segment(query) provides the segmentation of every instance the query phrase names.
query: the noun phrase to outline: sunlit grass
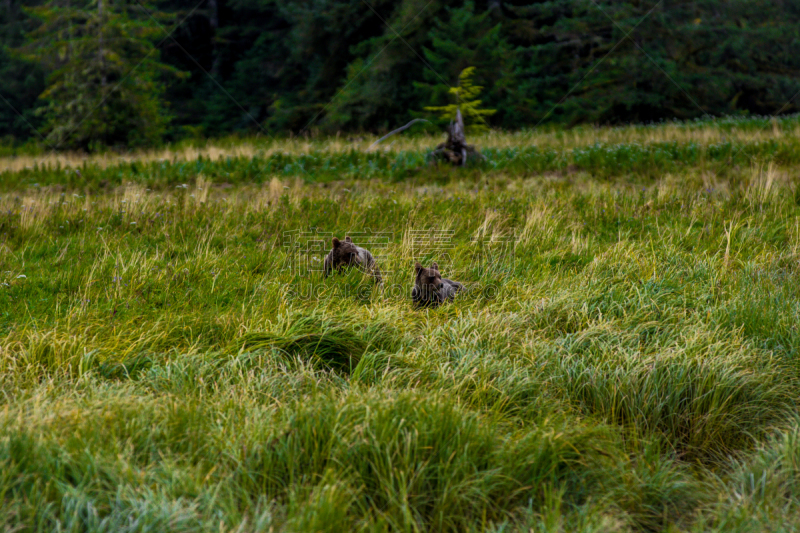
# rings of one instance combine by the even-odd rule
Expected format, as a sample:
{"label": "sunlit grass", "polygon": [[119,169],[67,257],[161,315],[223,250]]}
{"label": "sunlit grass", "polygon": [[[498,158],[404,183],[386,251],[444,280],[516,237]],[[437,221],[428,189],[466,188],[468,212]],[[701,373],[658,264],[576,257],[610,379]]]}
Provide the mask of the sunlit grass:
{"label": "sunlit grass", "polygon": [[[791,529],[798,512],[797,441],[800,206],[794,163],[744,165],[729,177],[693,167],[658,173],[656,169],[598,180],[591,170],[551,175],[432,168],[410,178],[344,176],[332,182],[271,172],[229,178],[223,159],[206,172],[173,169],[156,178],[128,164],[105,169],[117,182],[70,184],[62,170],[29,170],[0,196],[0,526],[17,531],[740,531]],[[323,280],[319,267],[332,236],[376,234],[386,237],[371,248],[385,277],[381,288],[355,270]],[[417,311],[410,298],[416,261],[438,261],[445,276],[462,282],[469,290],[453,304]],[[659,143],[672,135],[729,135],[736,125],[672,125],[596,131],[596,140],[650,132]],[[305,256],[289,246],[296,231],[318,232],[321,245]],[[767,129],[779,148],[795,142]],[[250,148],[240,146],[242,166]]]}
{"label": "sunlit grass", "polygon": [[[314,155],[333,156],[354,151],[361,153],[377,152],[395,154],[407,152],[429,152],[444,139],[444,134],[435,133],[435,128],[431,127],[426,131],[394,136],[380,144],[373,145],[379,137],[371,134],[356,134],[329,136],[308,135],[293,137],[276,137],[263,134],[254,137],[183,141],[158,149],[126,153],[108,152],[91,155],[48,150],[45,146],[32,150],[0,149],[0,172],[40,168],[79,168],[86,165],[107,168],[135,162],[140,164],[195,161],[199,158],[210,161],[258,157],[267,159],[279,155],[296,157]],[[740,146],[778,141],[791,142],[800,136],[800,121],[796,115],[776,118],[765,117],[708,119],[691,122],[668,122],[650,125],[637,125],[614,127],[581,126],[570,129],[547,127],[511,132],[493,130],[472,135],[469,140],[481,149],[502,151],[536,148],[542,151],[560,151],[580,149],[598,144],[609,146],[636,144],[691,144],[703,146],[731,143],[737,150]]]}

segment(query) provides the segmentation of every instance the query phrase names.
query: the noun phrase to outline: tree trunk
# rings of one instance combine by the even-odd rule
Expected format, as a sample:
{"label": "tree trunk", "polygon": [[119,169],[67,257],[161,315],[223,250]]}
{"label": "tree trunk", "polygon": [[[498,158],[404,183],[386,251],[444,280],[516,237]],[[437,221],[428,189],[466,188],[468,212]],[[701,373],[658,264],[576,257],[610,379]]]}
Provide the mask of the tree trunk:
{"label": "tree trunk", "polygon": [[101,71],[101,86],[104,87],[107,85],[107,75],[105,67],[103,33],[104,28],[103,11],[103,4],[104,0],[98,0],[98,55]]}
{"label": "tree trunk", "polygon": [[432,152],[432,156],[441,157],[456,165],[462,166],[466,164],[469,155],[475,156],[484,159],[484,157],[474,146],[466,144],[465,129],[460,109],[457,112],[455,122],[447,127],[447,141],[438,145],[436,149]]}
{"label": "tree trunk", "polygon": [[[67,61],[71,60],[73,50],[72,35],[72,18],[70,10],[71,6],[70,0],[66,0],[66,11],[69,18],[68,32],[67,35],[69,43],[67,53]],[[11,0],[6,0],[9,2]]]}
{"label": "tree trunk", "polygon": [[219,27],[219,8],[217,0],[208,0],[209,15],[209,22],[212,29],[212,62],[211,73],[215,78],[218,74],[220,69],[221,60],[217,46],[217,35]]}

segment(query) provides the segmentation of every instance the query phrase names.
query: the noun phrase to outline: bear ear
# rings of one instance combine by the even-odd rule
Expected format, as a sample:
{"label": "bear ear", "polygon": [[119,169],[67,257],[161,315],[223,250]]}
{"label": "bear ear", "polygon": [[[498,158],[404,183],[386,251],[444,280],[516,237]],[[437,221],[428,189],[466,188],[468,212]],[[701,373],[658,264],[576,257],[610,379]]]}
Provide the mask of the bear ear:
{"label": "bear ear", "polygon": [[435,262],[433,262],[430,268],[433,270],[439,271],[439,267],[437,263]]}
{"label": "bear ear", "polygon": [[333,237],[332,240],[332,244],[334,248],[338,248],[341,244],[341,242],[337,237]]}
{"label": "bear ear", "polygon": [[345,242],[350,243],[352,243],[353,242],[350,236],[346,236],[345,238]]}
{"label": "bear ear", "polygon": [[417,274],[423,269],[423,266],[418,262],[416,262],[414,267]]}

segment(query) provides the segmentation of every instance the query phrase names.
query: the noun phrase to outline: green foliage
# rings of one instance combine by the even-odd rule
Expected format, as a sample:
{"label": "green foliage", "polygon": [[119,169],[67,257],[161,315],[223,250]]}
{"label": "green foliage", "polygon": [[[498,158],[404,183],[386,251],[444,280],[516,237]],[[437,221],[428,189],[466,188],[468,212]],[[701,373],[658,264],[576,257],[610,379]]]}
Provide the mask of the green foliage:
{"label": "green foliage", "polygon": [[[414,80],[417,97],[427,103],[453,103],[453,88],[445,80],[458,79],[461,86],[461,76],[469,68],[469,83],[473,75],[477,74],[480,85],[489,86],[485,97],[495,101],[502,90],[504,73],[509,67],[508,60],[512,55],[507,42],[502,32],[502,26],[491,11],[480,12],[472,2],[466,2],[462,7],[448,6],[445,13],[436,18],[428,34],[429,42],[423,48],[424,59],[431,67],[424,70],[422,80]],[[480,128],[486,125],[485,117],[477,116],[476,125]]]}
{"label": "green foliage", "polygon": [[461,72],[457,86],[449,88],[449,93],[456,101],[446,106],[436,106],[424,107],[425,111],[436,113],[440,119],[452,122],[456,119],[456,113],[460,110],[465,122],[465,126],[474,131],[479,131],[488,129],[485,118],[493,115],[497,111],[492,109],[481,109],[482,100],[478,99],[483,87],[472,84],[472,77],[474,73],[475,67],[468,67]]}
{"label": "green foliage", "polygon": [[37,133],[41,121],[36,112],[41,103],[37,98],[45,88],[43,69],[39,66],[29,64],[14,55],[10,49],[17,47],[24,43],[26,31],[32,28],[33,22],[25,13],[20,2],[6,2],[0,10],[0,143],[8,145],[18,144],[26,139],[40,139]]}
{"label": "green foliage", "polygon": [[[800,13],[797,3],[772,3],[732,0],[722,7],[714,0],[665,5],[656,1],[567,0],[560,2],[403,0],[399,1],[323,0],[213,0],[190,9],[179,0],[160,0],[145,6],[171,32],[168,37],[133,0],[106,0],[104,54],[98,54],[98,40],[68,35],[70,19],[75,32],[82,28],[99,37],[94,0],[25,0],[28,16],[14,1],[0,16],[0,37],[4,48],[20,48],[22,35],[36,31],[36,20],[42,21],[35,41],[42,51],[28,50],[36,62],[25,64],[7,50],[0,53],[0,101],[0,138],[13,135],[17,145],[45,122],[51,145],[59,143],[74,128],[81,138],[74,144],[136,145],[154,142],[163,132],[170,141],[189,135],[199,127],[210,137],[242,132],[388,131],[411,120],[424,106],[443,107],[451,104],[450,85],[466,67],[475,67],[473,85],[483,87],[481,107],[498,111],[487,121],[500,128],[517,129],[540,124],[626,123],[727,115],[772,115],[798,112],[796,95],[800,89],[800,52],[796,34]],[[114,105],[100,105],[104,94],[102,79],[122,81],[128,71],[132,74],[108,98]],[[163,71],[164,64],[190,75],[180,80]],[[72,57],[57,46],[74,40]],[[36,97],[53,84],[49,102]],[[80,121],[94,107],[96,120]],[[151,48],[153,39],[163,39],[158,51]],[[106,57],[105,66],[92,59]],[[36,116],[38,106],[49,108]]]}
{"label": "green foliage", "polygon": [[[589,121],[611,123],[742,113],[771,114],[797,111],[793,94],[800,90],[798,44],[790,28],[800,16],[800,7],[739,0],[726,3],[723,10],[715,0],[667,5],[655,1],[625,2],[571,0],[508,6],[513,21],[509,29],[509,42],[516,47],[514,86],[509,86],[515,113],[507,115],[510,126],[551,121],[572,124]],[[537,106],[514,105],[513,100],[522,101],[536,95]]]}
{"label": "green foliage", "polygon": [[39,97],[48,103],[40,112],[44,115],[43,131],[52,147],[91,149],[101,145],[139,147],[158,144],[169,120],[162,97],[164,90],[160,77],[166,74],[179,74],[177,70],[161,63],[153,41],[164,31],[151,13],[151,5],[124,1],[96,0],[63,4],[60,0],[53,0],[41,6],[32,8],[28,12],[41,21],[41,25],[29,34],[29,42],[17,51],[29,60],[41,65],[48,70],[47,87]]}
{"label": "green foliage", "polygon": [[[237,2],[237,9],[247,4],[249,19],[274,28],[245,53],[248,77],[238,73],[226,88],[254,116],[265,119],[270,128],[342,130],[387,130],[409,121],[425,105],[448,105],[450,84],[466,66],[476,66],[475,84],[486,87],[482,106],[498,110],[490,122],[509,129],[543,123],[642,122],[709,115],[790,113],[797,110],[793,97],[800,89],[798,56],[793,31],[800,18],[797,7],[737,0],[720,9],[718,2],[708,1],[665,7],[655,2],[591,2],[587,0],[529,3],[494,1],[486,3],[406,0],[371,4],[377,13],[348,1],[334,5],[289,2],[278,7],[271,3]],[[241,110],[229,101],[229,117],[241,117]]]}

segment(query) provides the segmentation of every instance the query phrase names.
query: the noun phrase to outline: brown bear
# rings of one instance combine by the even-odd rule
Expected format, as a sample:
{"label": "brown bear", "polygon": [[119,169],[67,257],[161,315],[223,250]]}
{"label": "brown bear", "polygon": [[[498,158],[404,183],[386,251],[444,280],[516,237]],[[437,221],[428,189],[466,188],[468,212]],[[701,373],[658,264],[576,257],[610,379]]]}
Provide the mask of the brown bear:
{"label": "brown bear", "polygon": [[335,270],[341,272],[347,268],[356,267],[374,277],[376,283],[381,283],[382,279],[381,274],[372,255],[369,251],[354,244],[349,236],[345,236],[344,242],[333,236],[332,242],[333,248],[326,256],[324,260],[324,278],[328,276]]}
{"label": "brown bear", "polygon": [[430,268],[424,268],[418,261],[415,265],[416,276],[415,285],[412,291],[412,299],[418,307],[436,307],[448,301],[452,301],[457,293],[463,289],[463,285],[461,283],[441,277],[438,264],[435,262],[431,264]]}

